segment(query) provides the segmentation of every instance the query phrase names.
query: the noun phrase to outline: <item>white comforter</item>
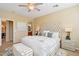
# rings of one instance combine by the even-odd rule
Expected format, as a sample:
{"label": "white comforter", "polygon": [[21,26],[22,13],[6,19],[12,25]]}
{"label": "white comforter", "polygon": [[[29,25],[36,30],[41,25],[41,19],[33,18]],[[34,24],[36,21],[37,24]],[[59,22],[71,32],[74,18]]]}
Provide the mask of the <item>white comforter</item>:
{"label": "white comforter", "polygon": [[35,56],[43,56],[50,55],[52,52],[53,56],[56,52],[56,49],[60,48],[59,47],[59,40],[60,42],[59,38],[55,38],[55,39],[41,36],[28,36],[24,37],[21,41],[22,43],[31,48],[32,48]]}

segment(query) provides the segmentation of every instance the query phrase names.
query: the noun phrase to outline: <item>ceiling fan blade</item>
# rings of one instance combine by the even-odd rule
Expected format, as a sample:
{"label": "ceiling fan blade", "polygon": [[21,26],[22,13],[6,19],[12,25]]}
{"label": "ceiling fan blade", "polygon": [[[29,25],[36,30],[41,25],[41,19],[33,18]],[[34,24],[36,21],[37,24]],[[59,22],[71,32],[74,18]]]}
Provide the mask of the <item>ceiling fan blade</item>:
{"label": "ceiling fan blade", "polygon": [[40,9],[36,8],[34,8],[38,11],[40,11]]}
{"label": "ceiling fan blade", "polygon": [[32,11],[30,10],[29,8],[28,12]]}
{"label": "ceiling fan blade", "polygon": [[60,5],[55,4],[57,5],[52,6],[54,7],[58,7]]}
{"label": "ceiling fan blade", "polygon": [[44,3],[36,3],[33,5],[42,5]]}
{"label": "ceiling fan blade", "polygon": [[27,5],[19,5],[17,6],[23,7],[27,7]]}

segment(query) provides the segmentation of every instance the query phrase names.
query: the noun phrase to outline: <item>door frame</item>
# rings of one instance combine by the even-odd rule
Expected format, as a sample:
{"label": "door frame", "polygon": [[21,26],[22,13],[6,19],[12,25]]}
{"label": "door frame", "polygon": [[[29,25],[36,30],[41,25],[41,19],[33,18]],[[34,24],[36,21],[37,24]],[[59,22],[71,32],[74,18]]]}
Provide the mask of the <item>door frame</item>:
{"label": "door frame", "polygon": [[[12,35],[13,35],[12,41],[13,41],[14,35],[14,24],[13,26],[14,22],[15,21],[10,20],[6,20],[6,38],[6,42],[10,40],[10,35],[9,37],[10,30],[9,32],[7,28],[7,22],[11,22],[9,21],[13,22],[12,25],[13,29],[12,33],[13,31]],[[7,40],[8,38],[9,40]],[[9,23],[9,25],[10,25],[10,24]],[[9,28],[9,27],[8,26],[8,28]],[[8,34],[7,32],[8,31]]]}
{"label": "door frame", "polygon": [[0,46],[2,46],[2,17],[0,15]]}
{"label": "door frame", "polygon": [[[7,19],[6,17],[6,21],[13,21],[13,44],[15,39],[15,33],[16,35],[15,30],[16,27],[15,26],[15,21],[14,20],[16,19],[10,20],[12,19]],[[0,16],[0,46],[2,46],[2,16]]]}

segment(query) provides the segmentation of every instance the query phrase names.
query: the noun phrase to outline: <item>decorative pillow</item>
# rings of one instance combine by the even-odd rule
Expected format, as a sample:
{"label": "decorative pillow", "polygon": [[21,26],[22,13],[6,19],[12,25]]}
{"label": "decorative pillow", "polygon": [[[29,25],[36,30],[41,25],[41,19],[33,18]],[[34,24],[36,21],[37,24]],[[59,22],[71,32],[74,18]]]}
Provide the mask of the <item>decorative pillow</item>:
{"label": "decorative pillow", "polygon": [[59,38],[59,32],[53,32],[52,38]]}
{"label": "decorative pillow", "polygon": [[47,37],[53,38],[52,37],[53,33],[49,32],[48,31]]}
{"label": "decorative pillow", "polygon": [[47,35],[49,31],[43,31],[43,36],[47,37]]}
{"label": "decorative pillow", "polygon": [[46,33],[43,33],[43,36],[46,36]]}

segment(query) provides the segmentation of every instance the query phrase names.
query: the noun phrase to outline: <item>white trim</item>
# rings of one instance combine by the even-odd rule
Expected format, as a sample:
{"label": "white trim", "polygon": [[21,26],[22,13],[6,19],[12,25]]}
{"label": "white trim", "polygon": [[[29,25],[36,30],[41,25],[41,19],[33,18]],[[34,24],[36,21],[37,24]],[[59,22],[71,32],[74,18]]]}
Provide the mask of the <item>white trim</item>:
{"label": "white trim", "polygon": [[[8,33],[9,31],[6,27],[6,41],[7,43],[10,39],[9,38],[9,34]],[[6,22],[12,21],[13,23],[14,24],[14,21],[10,19],[9,21],[7,18]],[[13,35],[12,42],[14,38],[14,27],[13,29]],[[8,26],[10,24],[8,23],[5,25]],[[13,25],[13,26],[14,26],[14,25]]]}

